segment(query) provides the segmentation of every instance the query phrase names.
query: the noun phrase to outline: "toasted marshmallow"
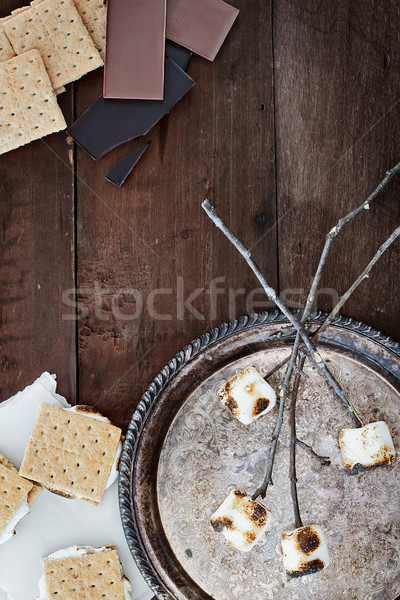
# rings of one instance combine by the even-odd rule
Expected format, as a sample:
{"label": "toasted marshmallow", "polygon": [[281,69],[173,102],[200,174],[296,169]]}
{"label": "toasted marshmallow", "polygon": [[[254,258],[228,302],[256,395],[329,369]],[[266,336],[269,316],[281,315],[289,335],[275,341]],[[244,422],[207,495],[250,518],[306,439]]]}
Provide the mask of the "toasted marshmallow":
{"label": "toasted marshmallow", "polygon": [[360,428],[352,429],[344,429],[339,432],[339,442],[344,464],[346,471],[356,474],[360,471],[384,464],[391,464],[395,458],[395,450],[392,438],[386,422],[382,421],[370,423]]}
{"label": "toasted marshmallow", "polygon": [[224,501],[211,518],[211,524],[215,531],[223,534],[227,541],[240,551],[247,552],[257,543],[269,526],[271,516],[268,510],[261,504],[238,490],[233,490]]}
{"label": "toasted marshmallow", "polygon": [[225,383],[223,387],[217,393],[219,400],[230,409],[234,417],[244,424],[249,424],[263,415],[272,410],[276,403],[276,394],[272,387],[267,383],[259,372],[255,367],[250,367],[243,370],[234,377]]}
{"label": "toasted marshmallow", "polygon": [[292,531],[283,533],[281,539],[281,549],[283,560],[287,575],[292,578],[315,573],[327,567],[330,563],[328,549],[324,534],[320,526],[316,525],[310,525],[298,528]]}

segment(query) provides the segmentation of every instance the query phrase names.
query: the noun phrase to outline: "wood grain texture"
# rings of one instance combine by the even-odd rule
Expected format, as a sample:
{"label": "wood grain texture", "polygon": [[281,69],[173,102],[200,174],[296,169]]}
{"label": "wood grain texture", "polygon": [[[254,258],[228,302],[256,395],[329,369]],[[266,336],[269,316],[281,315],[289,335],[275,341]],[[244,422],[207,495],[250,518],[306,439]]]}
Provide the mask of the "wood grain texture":
{"label": "wood grain texture", "polygon": [[[188,72],[198,83],[143,140],[132,141],[95,163],[84,151],[68,144],[62,132],[0,157],[1,222],[0,289],[0,401],[32,382],[44,369],[58,373],[59,391],[70,401],[94,405],[120,426],[127,426],[137,402],[156,373],[184,345],[211,327],[246,312],[270,308],[245,264],[199,208],[207,196],[235,232],[251,247],[254,257],[272,284],[295,306],[303,299],[313,276],[325,234],[340,216],[360,203],[399,159],[400,85],[399,4],[394,0],[340,0],[331,3],[312,0],[234,0],[241,13],[214,64],[193,56]],[[322,286],[342,292],[355,277],[400,220],[400,180],[395,180],[373,208],[348,227],[334,245]],[[400,249],[397,242],[346,306],[344,312],[400,338],[400,321],[398,313]],[[59,98],[68,122],[72,122],[73,108],[78,116],[98,98],[102,88],[102,70],[86,76]],[[112,166],[130,151],[148,141],[152,144],[121,190],[103,179]],[[2,0],[0,17],[23,3],[19,0]],[[68,319],[74,315],[75,272],[77,272],[79,322]],[[330,298],[325,294],[317,300],[319,308],[331,308]],[[70,173],[76,159],[76,176]]]}
{"label": "wood grain texture", "polygon": [[[279,218],[279,257],[281,289],[299,288],[305,292],[294,292],[288,296],[296,303],[303,301],[316,267],[326,234],[342,216],[357,206],[372,192],[387,170],[399,161],[400,105],[400,84],[399,5],[395,2],[378,3],[372,0],[341,1],[332,3],[303,0],[284,0],[274,4],[274,41],[276,100],[277,187]],[[379,246],[390,234],[400,220],[400,180],[396,179],[379,199],[374,207],[348,226],[334,244],[321,287],[344,292],[372,257]],[[398,243],[392,246],[368,279],[361,286],[341,312],[371,324],[398,338],[400,334],[400,320],[398,314],[400,247]],[[328,293],[317,298],[318,308],[332,309],[332,303]]]}
{"label": "wood grain texture", "polygon": [[[64,131],[30,144],[0,157],[0,176],[1,188],[0,221],[1,225],[0,262],[0,364],[1,368],[0,389],[0,400],[4,400],[35,380],[45,370],[57,373],[60,391],[73,403],[76,398],[76,378],[75,325],[73,320],[64,320],[64,317],[73,316],[75,308],[64,305],[62,292],[74,287],[74,220],[73,175],[70,169],[73,159],[71,147],[67,145]],[[60,97],[61,106],[68,123],[72,117],[72,88]],[[7,14],[22,3],[9,0],[1,2],[1,17]]]}
{"label": "wood grain texture", "polygon": [[[83,317],[79,322],[79,377],[81,402],[92,404],[121,424],[126,425],[140,397],[155,374],[183,346],[204,331],[220,322],[247,312],[246,295],[258,285],[242,259],[235,254],[201,209],[201,203],[207,196],[214,202],[236,232],[251,246],[263,233],[268,232],[256,249],[255,256],[273,284],[277,285],[276,237],[272,227],[275,222],[274,139],[272,77],[271,6],[253,1],[246,4],[216,60],[213,64],[194,56],[187,70],[197,84],[144,139],[127,144],[96,163],[79,148],[77,159],[78,185],[78,283]],[[117,189],[103,178],[126,153],[148,141],[150,147],[122,189]],[[80,81],[77,96],[77,113],[81,114],[101,91],[101,79],[95,74]],[[212,298],[213,284],[225,291]],[[229,289],[238,290],[236,300],[232,291],[229,311]],[[191,298],[193,309],[183,303]]]}

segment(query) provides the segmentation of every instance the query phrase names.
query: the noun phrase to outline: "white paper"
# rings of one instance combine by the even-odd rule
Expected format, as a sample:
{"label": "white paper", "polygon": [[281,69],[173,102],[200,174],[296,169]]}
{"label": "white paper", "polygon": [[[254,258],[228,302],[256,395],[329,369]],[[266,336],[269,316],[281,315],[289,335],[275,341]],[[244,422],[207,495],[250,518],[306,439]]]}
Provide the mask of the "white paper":
{"label": "white paper", "polygon": [[[120,518],[118,496],[118,484],[114,483],[105,493],[101,502],[98,506],[79,500],[72,500],[55,495],[44,489],[31,506],[31,512],[18,523],[15,537],[0,546],[0,600],[35,600],[38,594],[38,581],[42,574],[41,557],[60,549],[74,545],[104,546],[110,544],[115,544],[125,573],[132,583],[132,600],[150,600],[154,595],[149,588],[140,573],[131,555],[125,539]],[[67,408],[69,405],[64,398],[56,393],[56,379],[48,373],[44,373],[36,382],[9,400],[0,405],[0,453],[10,460],[18,469],[21,465],[25,449],[35,422],[40,403],[45,402]],[[3,599],[1,588],[7,592]]]}

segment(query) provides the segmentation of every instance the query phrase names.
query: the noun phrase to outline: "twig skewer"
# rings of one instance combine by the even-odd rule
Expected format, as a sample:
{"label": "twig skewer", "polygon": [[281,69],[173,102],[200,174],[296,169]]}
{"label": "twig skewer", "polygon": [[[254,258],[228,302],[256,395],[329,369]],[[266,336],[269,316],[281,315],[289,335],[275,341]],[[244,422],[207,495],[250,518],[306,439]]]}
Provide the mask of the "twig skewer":
{"label": "twig skewer", "polygon": [[317,454],[313,449],[313,448],[300,439],[296,438],[296,444],[304,450],[314,458],[319,461],[322,466],[329,465],[330,465],[331,461],[330,461],[329,457],[324,457]]}
{"label": "twig skewer", "polygon": [[[341,309],[361,283],[368,278],[371,271],[379,259],[390,246],[400,235],[400,227],[397,227],[389,237],[380,247],[374,256],[362,272],[344,294],[339,299],[337,303],[321,325],[315,330],[311,337],[312,342],[318,342],[319,337],[332,322],[339,313]],[[286,364],[290,361],[292,355],[289,355],[267,373],[264,377],[266,380],[282,368]]]}
{"label": "twig skewer", "polygon": [[[337,223],[326,236],[325,244],[321,256],[308,296],[305,308],[300,323],[304,324],[310,315],[315,298],[321,279],[322,275],[333,241],[339,234],[344,226],[364,211],[369,209],[375,200],[388,184],[400,171],[400,162],[390,170],[386,174],[384,178],[366,200],[362,204],[342,218]],[[371,269],[388,246],[394,241],[389,239],[386,243],[389,242],[387,246],[376,256],[375,262],[371,265]],[[297,359],[298,345],[295,343],[292,352],[292,359],[294,355]],[[336,314],[340,309],[343,304],[339,303]],[[299,342],[299,336],[298,332],[295,340]],[[349,294],[349,298],[355,288]],[[356,287],[361,283],[362,279],[356,286]],[[292,365],[296,362],[292,360]],[[313,337],[314,340],[318,339]]]}
{"label": "twig skewer", "polygon": [[[292,393],[292,396],[290,410],[290,461],[289,474],[291,494],[295,520],[295,528],[302,527],[302,521],[299,508],[297,484],[296,463],[296,445],[297,441],[296,428],[296,407],[299,385],[301,377],[298,372],[295,377]],[[303,369],[305,361],[305,357],[301,357],[299,365],[299,372]]]}
{"label": "twig skewer", "polygon": [[[346,405],[351,413],[362,423],[362,422],[355,409],[338,383],[324,362],[313,343],[311,342],[303,325],[297,320],[286,306],[277,295],[275,291],[268,283],[258,267],[252,258],[250,252],[223,221],[209,201],[206,200],[202,205],[205,211],[214,223],[225,235],[245,259],[247,263],[258,279],[267,295],[278,307],[291,323],[298,333],[306,348],[312,361],[325,376],[331,386],[339,397]],[[285,384],[287,388],[289,381],[284,381],[280,395],[282,396]]]}
{"label": "twig skewer", "polygon": [[311,338],[313,341],[317,341],[318,337],[323,333],[337,315],[342,307],[347,301],[362,282],[369,277],[369,274],[379,259],[389,247],[400,235],[400,227],[397,227],[391,235],[380,247],[374,256],[359,276],[345,293],[340,298],[338,302],[322,324],[316,331]]}
{"label": "twig skewer", "polygon": [[[333,241],[339,234],[344,226],[365,210],[369,209],[371,205],[388,184],[392,178],[396,176],[400,171],[400,162],[387,173],[384,178],[367,199],[361,205],[341,219],[333,229],[327,234],[324,247],[321,256],[307,299],[306,305],[300,322],[303,326],[309,318],[322,275]],[[297,332],[291,356],[285,360],[290,361],[285,374],[284,382],[281,389],[279,413],[273,436],[267,464],[266,474],[262,484],[253,496],[254,500],[259,495],[264,498],[268,489],[268,485],[272,484],[272,477],[273,467],[278,439],[283,420],[283,412],[290,381],[300,345],[300,334]],[[341,297],[345,300],[339,303],[333,310],[331,320],[338,313],[340,309],[356,288],[367,275],[363,273],[360,280],[356,280],[356,286],[351,288]],[[379,249],[377,254],[371,262],[370,270],[388,246],[393,242],[395,238],[389,242],[390,239]],[[364,424],[357,412],[353,410],[354,413],[360,426]],[[312,338],[313,343],[317,340],[319,333],[315,332]],[[276,368],[278,371],[283,366],[282,362]],[[272,370],[265,378],[277,371]],[[386,248],[382,249],[388,241]]]}
{"label": "twig skewer", "polygon": [[284,359],[269,371],[263,376],[266,381],[273,375],[277,372],[284,366],[286,365],[290,358],[290,356],[288,356],[288,357]]}

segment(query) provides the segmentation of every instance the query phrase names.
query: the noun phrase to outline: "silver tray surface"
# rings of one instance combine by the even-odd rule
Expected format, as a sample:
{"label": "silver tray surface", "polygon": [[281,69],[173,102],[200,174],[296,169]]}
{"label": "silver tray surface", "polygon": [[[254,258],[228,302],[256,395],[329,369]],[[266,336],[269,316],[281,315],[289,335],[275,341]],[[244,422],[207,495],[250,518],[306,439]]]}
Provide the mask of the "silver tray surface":
{"label": "silver tray surface", "polygon": [[[249,426],[242,425],[216,400],[216,392],[224,381],[246,366],[254,365],[264,373],[289,354],[294,332],[278,312],[248,318],[219,328],[183,350],[155,380],[134,415],[125,444],[120,484],[122,520],[130,547],[145,577],[160,598],[232,600],[247,598],[254,600],[315,600],[394,600],[400,592],[400,462],[353,476],[344,473],[336,436],[341,428],[354,426],[353,419],[322,378],[310,365],[305,369],[309,379],[302,381],[297,410],[298,437],[313,446],[318,453],[331,458],[331,466],[321,466],[301,449],[297,450],[300,505],[304,524],[319,523],[325,530],[332,564],[323,572],[287,581],[279,551],[280,533],[294,527],[288,477],[288,435],[287,412],[277,451],[274,479],[264,503],[274,516],[272,526],[261,542],[249,553],[239,553],[211,528],[209,518],[233,487],[252,494],[263,478],[266,457],[278,408]],[[339,318],[322,339],[321,353],[366,422],[385,419],[391,429],[397,451],[400,443],[399,415],[400,347],[381,333],[349,319]],[[277,388],[282,376],[281,372],[270,379],[271,384]],[[319,323],[324,315],[315,315],[314,322]]]}

